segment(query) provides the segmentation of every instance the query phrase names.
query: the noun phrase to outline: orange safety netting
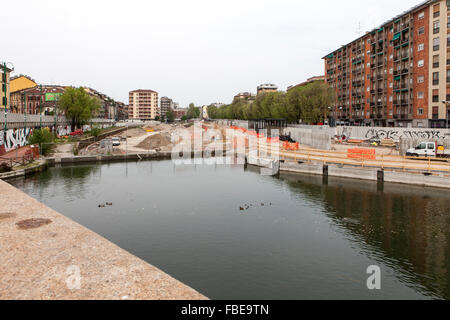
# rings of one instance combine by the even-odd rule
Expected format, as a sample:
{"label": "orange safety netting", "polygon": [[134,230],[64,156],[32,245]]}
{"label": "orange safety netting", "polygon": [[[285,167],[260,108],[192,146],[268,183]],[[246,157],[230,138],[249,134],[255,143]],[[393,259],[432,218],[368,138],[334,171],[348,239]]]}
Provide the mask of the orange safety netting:
{"label": "orange safety netting", "polygon": [[359,159],[372,160],[376,160],[376,150],[374,149],[348,149],[347,152],[347,157],[350,159]]}
{"label": "orange safety netting", "polygon": [[286,140],[283,144],[283,148],[284,150],[293,151],[298,151],[299,149],[299,142],[293,143],[291,143],[287,141]]}
{"label": "orange safety netting", "polygon": [[268,137],[267,139],[267,143],[276,143],[280,142],[280,141],[279,137],[276,137],[272,138]]}

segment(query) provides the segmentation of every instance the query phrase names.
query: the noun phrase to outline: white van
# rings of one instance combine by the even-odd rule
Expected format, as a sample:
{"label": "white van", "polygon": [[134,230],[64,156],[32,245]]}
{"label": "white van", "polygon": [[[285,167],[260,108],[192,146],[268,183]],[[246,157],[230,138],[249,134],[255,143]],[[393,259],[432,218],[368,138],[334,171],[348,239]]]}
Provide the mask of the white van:
{"label": "white van", "polygon": [[412,157],[440,157],[445,158],[450,157],[450,150],[446,150],[443,146],[444,145],[439,145],[435,142],[421,142],[417,147],[409,149],[406,154],[407,156]]}

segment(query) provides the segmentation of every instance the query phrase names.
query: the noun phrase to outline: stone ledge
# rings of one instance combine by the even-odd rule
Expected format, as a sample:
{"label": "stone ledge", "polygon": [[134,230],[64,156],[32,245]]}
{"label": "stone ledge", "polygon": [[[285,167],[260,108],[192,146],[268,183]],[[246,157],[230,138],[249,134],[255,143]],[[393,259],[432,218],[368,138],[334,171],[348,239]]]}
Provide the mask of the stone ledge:
{"label": "stone ledge", "polygon": [[[41,203],[3,181],[0,182],[0,299],[5,300],[13,299],[17,300],[31,299],[35,300],[52,299],[70,300],[74,299],[101,300],[109,299],[168,300],[203,300],[207,298],[194,290],[100,236]],[[67,284],[71,278],[69,272],[73,266],[79,268],[81,277],[80,288],[71,290]],[[30,219],[39,219],[34,221],[44,221],[41,226],[37,223],[25,223]],[[21,230],[16,223],[21,222]]]}

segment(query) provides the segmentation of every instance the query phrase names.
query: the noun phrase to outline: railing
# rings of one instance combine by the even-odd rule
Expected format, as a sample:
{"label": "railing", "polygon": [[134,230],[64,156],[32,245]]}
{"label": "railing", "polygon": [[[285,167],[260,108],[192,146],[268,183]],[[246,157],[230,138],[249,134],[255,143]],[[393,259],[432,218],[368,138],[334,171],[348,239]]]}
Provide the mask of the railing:
{"label": "railing", "polygon": [[384,170],[388,169],[399,169],[404,172],[407,171],[417,171],[421,173],[426,172],[430,174],[434,172],[450,172],[450,164],[446,162],[440,162],[428,157],[416,157],[383,155],[375,155],[375,158],[366,159],[362,154],[361,158],[348,158],[348,152],[332,151],[305,148],[301,148],[299,151],[291,152],[283,151],[279,152],[280,159],[286,162],[288,158],[295,161],[319,162],[326,164],[335,164],[374,168],[380,168]]}
{"label": "railing", "polygon": [[26,165],[35,161],[34,160],[33,154],[27,154],[20,157],[13,157],[9,158],[5,157],[0,157],[0,164],[7,163],[11,169],[12,167],[13,169],[14,165]]}

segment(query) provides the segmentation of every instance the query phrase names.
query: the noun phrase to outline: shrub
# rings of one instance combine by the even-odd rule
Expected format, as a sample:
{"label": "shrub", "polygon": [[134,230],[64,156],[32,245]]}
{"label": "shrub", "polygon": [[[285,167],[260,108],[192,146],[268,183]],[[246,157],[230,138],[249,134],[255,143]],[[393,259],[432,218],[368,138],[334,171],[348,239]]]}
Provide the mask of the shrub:
{"label": "shrub", "polygon": [[28,141],[29,146],[30,145],[34,145],[35,144],[39,145],[41,152],[41,154],[46,155],[50,152],[53,146],[54,137],[53,135],[48,128],[43,128],[41,129],[35,129],[32,134]]}
{"label": "shrub", "polygon": [[98,127],[93,127],[95,128],[92,128],[91,132],[90,132],[92,136],[97,138],[100,134],[102,130]]}

